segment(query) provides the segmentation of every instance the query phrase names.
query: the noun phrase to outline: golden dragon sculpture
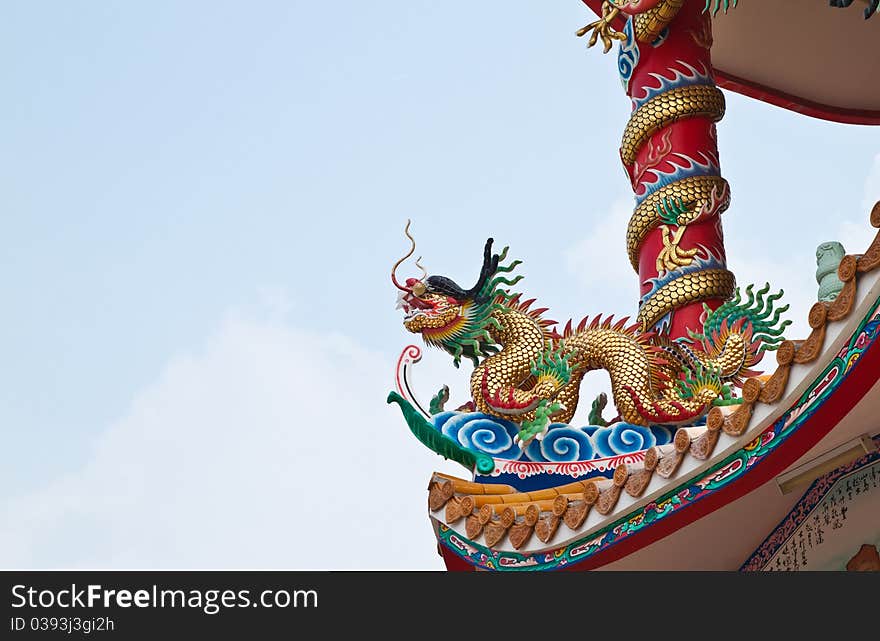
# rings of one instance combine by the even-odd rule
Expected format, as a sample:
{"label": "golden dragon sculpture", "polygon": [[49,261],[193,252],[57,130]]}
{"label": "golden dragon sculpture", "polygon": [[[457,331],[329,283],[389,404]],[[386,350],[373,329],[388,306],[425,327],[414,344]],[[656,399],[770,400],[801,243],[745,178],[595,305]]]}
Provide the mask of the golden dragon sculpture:
{"label": "golden dragon sculpture", "polygon": [[576,411],[582,378],[589,370],[604,369],[610,377],[613,397],[621,420],[639,425],[690,423],[707,413],[713,404],[735,403],[733,388],[750,375],[765,351],[775,349],[782,340],[782,331],[790,321],[778,323],[787,306],[773,309],[782,292],[768,296],[769,285],[756,292],[747,287],[745,301],[737,290],[735,297],[714,311],[706,309],[702,332],[677,340],[653,331],[647,332],[624,319],[612,324],[612,318],[580,321],[575,327],[570,320],[560,333],[554,329],[556,322],[543,317],[547,309],[531,307],[535,300],[524,301],[509,289],[523,277],[511,275],[521,260],[505,264],[507,247],[499,255],[492,252],[493,239],[486,241],[482,267],[476,284],[467,290],[445,276],[432,275],[398,281],[396,270],[416,249],[407,225],[406,233],[412,243],[409,253],[393,265],[391,279],[399,290],[398,305],[405,313],[404,325],[409,332],[420,334],[427,344],[447,351],[457,367],[465,357],[476,365],[471,376],[472,409],[518,422],[525,428],[520,436],[524,441],[541,432],[550,421],[569,422]]}

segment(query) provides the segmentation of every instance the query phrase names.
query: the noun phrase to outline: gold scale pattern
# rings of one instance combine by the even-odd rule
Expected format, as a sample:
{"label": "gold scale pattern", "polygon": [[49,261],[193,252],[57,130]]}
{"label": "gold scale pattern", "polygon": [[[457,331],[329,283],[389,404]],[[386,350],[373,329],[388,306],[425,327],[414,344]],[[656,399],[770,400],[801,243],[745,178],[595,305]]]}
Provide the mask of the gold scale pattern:
{"label": "gold scale pattern", "polygon": [[649,11],[636,15],[634,19],[634,30],[636,39],[640,42],[651,43],[658,37],[663,30],[673,19],[684,4],[685,0],[668,0],[661,3]]}
{"label": "gold scale pattern", "polygon": [[733,273],[723,269],[711,269],[689,273],[679,277],[663,286],[639,308],[638,319],[644,331],[651,327],[669,311],[683,305],[713,298],[721,298],[728,299],[733,295],[736,285]]}
{"label": "gold scale pattern", "polygon": [[723,93],[713,85],[689,85],[667,91],[649,100],[633,113],[625,129],[620,152],[623,163],[629,167],[635,162],[638,151],[654,133],[682,119],[699,116],[708,118],[715,123],[723,118],[725,110],[725,101]]}
{"label": "gold scale pattern", "polygon": [[[652,419],[644,415],[643,408],[652,408],[673,418],[690,419],[703,413],[718,393],[710,389],[699,391],[694,398],[683,399],[674,383],[681,375],[681,365],[669,362],[657,349],[659,338],[652,333],[639,333],[636,326],[624,327],[622,321],[611,327],[610,320],[579,329],[561,338],[548,338],[534,318],[516,309],[497,310],[493,315],[500,327],[489,328],[493,339],[504,346],[501,352],[485,359],[474,371],[471,378],[471,393],[478,411],[523,422],[534,419],[534,411],[503,411],[486,399],[512,400],[531,409],[543,399],[553,399],[563,404],[564,409],[552,417],[555,422],[570,422],[576,410],[581,380],[587,371],[602,369],[608,372],[615,404],[622,419],[630,424],[649,425]],[[719,370],[724,381],[735,379],[746,362],[746,343],[742,340],[733,340],[729,338],[712,356],[700,351],[694,352],[705,369]],[[569,357],[572,374],[567,384],[552,377],[535,378],[530,372],[530,364],[540,356],[547,346],[555,350],[561,348]],[[691,297],[700,297],[707,285],[697,279],[686,290]],[[709,279],[709,286],[713,286],[715,274],[711,270],[693,275]]]}

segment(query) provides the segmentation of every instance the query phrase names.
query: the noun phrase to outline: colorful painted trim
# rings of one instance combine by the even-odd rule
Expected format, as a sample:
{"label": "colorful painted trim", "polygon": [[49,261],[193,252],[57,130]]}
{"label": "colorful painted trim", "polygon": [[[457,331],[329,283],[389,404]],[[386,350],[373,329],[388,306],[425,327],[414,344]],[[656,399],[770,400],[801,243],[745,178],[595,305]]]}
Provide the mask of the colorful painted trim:
{"label": "colorful painted trim", "polygon": [[[790,512],[778,525],[741,567],[739,571],[761,571],[772,558],[777,551],[782,548],[789,538],[810,515],[813,510],[840,479],[862,468],[870,466],[880,460],[880,451],[876,450],[846,465],[836,469],[813,482],[794,508]],[[880,436],[876,436],[874,441],[880,446]]]}
{"label": "colorful painted trim", "polygon": [[550,551],[530,554],[493,550],[468,540],[447,526],[438,523],[438,538],[440,543],[468,562],[483,568],[497,570],[555,570],[580,562],[641,531],[663,518],[701,500],[742,477],[782,444],[828,400],[858,362],[864,352],[875,343],[880,325],[879,298],[860,323],[848,342],[791,409],[744,447],[710,468],[697,479],[686,482],[646,505],[633,516],[626,516],[599,530],[590,537]]}
{"label": "colorful painted trim", "polygon": [[522,492],[529,492],[554,487],[571,482],[600,478],[609,478],[620,464],[638,465],[643,462],[648,450],[591,460],[556,463],[545,463],[522,460],[515,461],[494,459],[495,469],[491,475],[475,474],[474,482],[510,485]]}
{"label": "colorful painted trim", "polygon": [[643,462],[648,450],[642,450],[631,453],[585,461],[578,461],[558,463],[544,463],[538,462],[495,459],[495,468],[491,476],[510,475],[523,479],[539,475],[559,475],[579,479],[596,475],[600,473],[613,472],[620,464],[635,465]]}

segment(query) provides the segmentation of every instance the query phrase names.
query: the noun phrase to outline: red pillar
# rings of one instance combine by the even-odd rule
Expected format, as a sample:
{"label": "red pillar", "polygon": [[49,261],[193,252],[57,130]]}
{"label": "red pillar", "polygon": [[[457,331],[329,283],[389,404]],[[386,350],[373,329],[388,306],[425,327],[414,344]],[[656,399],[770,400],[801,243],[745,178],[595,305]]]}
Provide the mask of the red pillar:
{"label": "red pillar", "polygon": [[672,337],[687,336],[687,329],[700,330],[704,302],[714,309],[733,293],[734,277],[727,269],[720,215],[729,204],[729,188],[721,176],[715,123],[723,116],[724,100],[712,77],[711,54],[711,19],[702,0],[665,0],[666,12],[675,16],[649,41],[638,41],[645,34],[646,14],[629,16],[624,32],[628,39],[621,43],[618,62],[627,95],[632,99],[633,110],[621,148],[621,156],[637,201],[627,234],[630,257],[637,269],[641,286],[640,315],[644,329],[667,329]]}

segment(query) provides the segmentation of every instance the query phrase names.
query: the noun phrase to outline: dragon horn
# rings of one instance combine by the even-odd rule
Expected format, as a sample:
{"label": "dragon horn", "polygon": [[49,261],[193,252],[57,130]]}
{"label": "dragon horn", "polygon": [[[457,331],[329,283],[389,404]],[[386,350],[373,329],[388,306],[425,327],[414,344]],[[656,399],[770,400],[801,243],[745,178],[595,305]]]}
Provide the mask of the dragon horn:
{"label": "dragon horn", "polygon": [[414,238],[409,234],[409,229],[411,222],[409,218],[405,227],[405,235],[411,240],[411,247],[408,253],[394,264],[391,271],[391,278],[394,285],[399,289],[405,292],[412,292],[409,288],[400,285],[396,278],[396,269],[415,252],[416,244]]}
{"label": "dragon horn", "polygon": [[492,255],[492,245],[495,239],[489,238],[486,242],[484,249],[484,261],[477,283],[467,293],[469,298],[475,298],[483,288],[490,277],[496,272],[500,256],[498,255]]}

